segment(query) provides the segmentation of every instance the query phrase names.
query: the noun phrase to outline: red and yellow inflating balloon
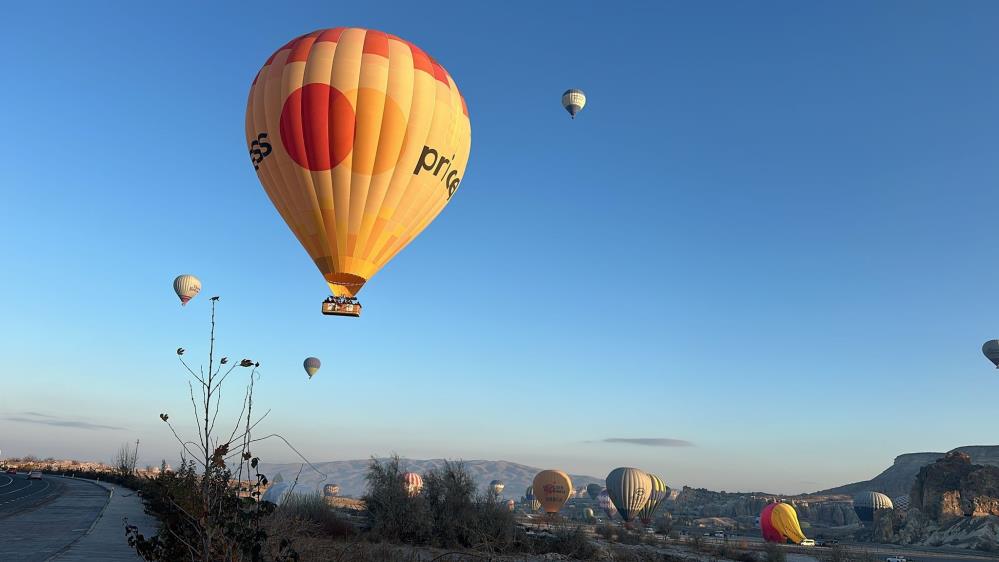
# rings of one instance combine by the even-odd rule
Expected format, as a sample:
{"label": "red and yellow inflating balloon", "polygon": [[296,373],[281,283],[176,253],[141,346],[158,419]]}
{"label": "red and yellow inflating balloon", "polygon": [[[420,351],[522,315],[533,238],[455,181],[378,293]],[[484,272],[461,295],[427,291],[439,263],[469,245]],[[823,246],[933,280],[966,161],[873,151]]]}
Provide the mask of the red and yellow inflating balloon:
{"label": "red and yellow inflating balloon", "polygon": [[253,165],[271,201],[312,259],[336,296],[353,296],[378,271],[421,232],[443,210],[459,186],[467,164],[470,147],[470,123],[465,102],[450,74],[420,48],[394,35],[357,28],[337,28],[316,31],[296,38],[277,50],[261,68],[251,87],[246,114],[246,140]]}

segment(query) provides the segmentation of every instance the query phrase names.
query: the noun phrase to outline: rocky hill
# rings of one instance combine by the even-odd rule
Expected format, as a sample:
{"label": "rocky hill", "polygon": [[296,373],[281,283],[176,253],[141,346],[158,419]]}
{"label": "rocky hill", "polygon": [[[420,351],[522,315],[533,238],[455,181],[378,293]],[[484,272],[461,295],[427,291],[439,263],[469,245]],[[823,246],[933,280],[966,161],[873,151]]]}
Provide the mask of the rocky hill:
{"label": "rocky hill", "polygon": [[[921,452],[900,455],[896,458],[893,465],[871,480],[844,485],[839,487],[819,492],[816,494],[844,494],[851,495],[864,491],[878,491],[893,497],[909,494],[919,472],[924,467],[943,457],[948,453]],[[965,446],[954,449],[949,452],[960,452],[968,455],[974,464],[994,466],[999,466],[999,446]]]}
{"label": "rocky hill", "polygon": [[[318,490],[328,483],[336,483],[340,485],[342,496],[359,497],[364,494],[366,486],[365,476],[370,460],[351,460],[314,463],[315,468],[325,474],[320,474],[306,466],[297,463],[277,464],[261,464],[261,472],[273,480],[278,477],[285,481],[291,481],[298,477],[297,490]],[[507,486],[502,496],[509,498],[520,498],[531,484],[535,475],[543,469],[506,461],[472,460],[463,462],[483,491],[490,481],[496,479],[503,481]],[[402,465],[405,470],[421,473],[440,466],[444,463],[443,459],[420,460],[416,459],[402,459]],[[604,485],[603,479],[582,475],[572,474],[571,478],[575,489],[593,483]]]}

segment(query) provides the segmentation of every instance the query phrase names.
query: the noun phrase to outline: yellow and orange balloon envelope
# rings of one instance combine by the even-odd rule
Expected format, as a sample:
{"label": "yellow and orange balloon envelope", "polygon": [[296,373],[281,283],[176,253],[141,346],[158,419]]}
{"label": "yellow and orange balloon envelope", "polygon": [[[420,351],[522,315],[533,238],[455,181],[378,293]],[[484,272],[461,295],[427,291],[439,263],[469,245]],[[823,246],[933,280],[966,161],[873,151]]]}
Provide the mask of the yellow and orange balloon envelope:
{"label": "yellow and orange balloon envelope", "polygon": [[533,482],[533,489],[535,497],[540,503],[541,509],[547,513],[557,513],[568,499],[572,484],[571,480],[567,473],[559,470],[543,470],[536,475]]}
{"label": "yellow and orange balloon envelope", "polygon": [[425,52],[406,40],[378,31],[355,28],[336,28],[316,31],[296,38],[277,50],[264,64],[251,86],[246,115],[246,140],[253,166],[271,201],[313,260],[336,296],[354,296],[364,284],[430,223],[450,201],[464,176],[470,148],[470,123],[466,104],[450,74]]}
{"label": "yellow and orange balloon envelope", "polygon": [[799,544],[806,539],[800,527],[796,512],[791,505],[784,503],[775,503],[766,505],[760,514],[760,524],[763,537],[767,542],[784,543],[789,540],[795,544]]}

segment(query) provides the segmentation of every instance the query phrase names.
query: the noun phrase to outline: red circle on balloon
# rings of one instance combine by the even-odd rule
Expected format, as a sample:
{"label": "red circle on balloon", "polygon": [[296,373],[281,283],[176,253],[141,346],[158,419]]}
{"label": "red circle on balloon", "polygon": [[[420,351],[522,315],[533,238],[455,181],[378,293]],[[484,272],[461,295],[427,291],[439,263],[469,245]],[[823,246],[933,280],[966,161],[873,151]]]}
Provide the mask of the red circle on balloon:
{"label": "red circle on balloon", "polygon": [[283,145],[292,159],[302,167],[315,171],[329,170],[335,167],[349,155],[353,147],[355,123],[355,114],[350,102],[342,92],[326,84],[314,83],[302,86],[288,95],[282,108],[280,119],[280,134]]}

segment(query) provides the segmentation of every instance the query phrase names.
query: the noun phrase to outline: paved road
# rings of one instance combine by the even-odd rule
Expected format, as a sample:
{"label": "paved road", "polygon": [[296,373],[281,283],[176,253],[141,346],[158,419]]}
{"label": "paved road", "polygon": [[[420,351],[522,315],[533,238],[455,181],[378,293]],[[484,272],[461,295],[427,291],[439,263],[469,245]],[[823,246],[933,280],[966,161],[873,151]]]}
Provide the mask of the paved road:
{"label": "paved road", "polygon": [[28,480],[25,472],[14,475],[0,474],[0,519],[21,511],[42,505],[55,498],[63,492],[64,487],[59,481],[46,479],[38,480]]}
{"label": "paved road", "polygon": [[27,562],[95,560],[110,561],[138,559],[126,544],[122,519],[126,518],[147,533],[155,530],[155,521],[143,513],[141,501],[129,490],[86,480],[63,478],[47,475],[41,480],[28,481],[23,473],[11,478],[5,475],[0,482],[0,562]]}

